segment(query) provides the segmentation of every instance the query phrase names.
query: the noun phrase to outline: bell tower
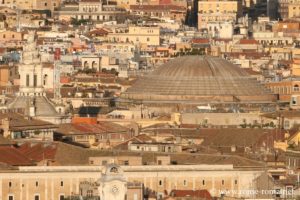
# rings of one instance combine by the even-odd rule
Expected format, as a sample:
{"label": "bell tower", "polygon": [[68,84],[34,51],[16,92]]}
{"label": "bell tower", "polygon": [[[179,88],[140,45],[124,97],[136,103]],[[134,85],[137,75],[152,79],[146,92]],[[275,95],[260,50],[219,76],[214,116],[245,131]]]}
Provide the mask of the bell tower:
{"label": "bell tower", "polygon": [[35,34],[34,32],[30,32],[27,39],[27,43],[24,47],[24,50],[22,56],[22,61],[19,67],[20,79],[20,88],[18,96],[45,96],[42,83],[42,72],[43,68],[42,68],[40,55],[38,50],[37,47],[35,39]]}
{"label": "bell tower", "polygon": [[107,164],[109,165],[105,166],[102,172],[102,175],[99,181],[99,186],[98,190],[100,195],[100,199],[103,200],[124,200],[126,199],[127,189],[127,183],[124,177],[122,169],[118,166],[114,164]]}

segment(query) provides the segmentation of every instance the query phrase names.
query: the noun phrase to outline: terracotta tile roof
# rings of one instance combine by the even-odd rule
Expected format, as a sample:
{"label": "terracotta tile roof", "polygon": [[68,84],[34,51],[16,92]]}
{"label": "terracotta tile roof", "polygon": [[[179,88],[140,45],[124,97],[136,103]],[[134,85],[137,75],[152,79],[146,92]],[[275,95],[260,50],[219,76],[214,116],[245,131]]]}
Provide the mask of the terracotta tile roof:
{"label": "terracotta tile roof", "polygon": [[104,77],[105,78],[99,77],[89,77],[91,76],[83,77],[77,76],[74,81],[77,82],[85,82],[87,83],[92,82],[107,83],[115,83],[115,77],[106,77],[108,78]]}
{"label": "terracotta tile roof", "polygon": [[34,165],[34,163],[23,154],[14,147],[12,146],[0,146],[0,163],[4,163],[13,166],[23,166]]}
{"label": "terracotta tile roof", "polygon": [[100,3],[102,1],[98,0],[82,0],[79,2],[99,2]]}
{"label": "terracotta tile roof", "polygon": [[245,58],[250,59],[259,59],[263,57],[270,57],[270,54],[261,52],[229,52],[224,54],[228,57],[235,58],[239,58],[241,56],[245,56]]}
{"label": "terracotta tile roof", "polygon": [[43,128],[41,129],[48,128],[56,128],[56,125],[50,123],[45,121],[34,119],[26,119],[23,115],[16,113],[6,113],[0,115],[0,120],[4,119],[6,118],[10,120],[9,123],[10,130],[23,130],[36,129]]}
{"label": "terracotta tile roof", "polygon": [[143,10],[147,11],[151,10],[160,11],[165,11],[176,10],[185,11],[186,9],[186,8],[182,6],[172,5],[130,5],[130,9],[133,10]]}
{"label": "terracotta tile roof", "polygon": [[172,3],[171,0],[159,0],[159,5],[168,5]]}
{"label": "terracotta tile roof", "polygon": [[2,54],[6,52],[8,50],[5,48],[0,47],[0,54]]}
{"label": "terracotta tile roof", "polygon": [[209,39],[201,38],[194,38],[196,39],[192,39],[191,43],[198,44],[209,44],[210,43]]}
{"label": "terracotta tile roof", "polygon": [[188,138],[203,139],[201,145],[205,146],[214,147],[229,147],[233,146],[240,147],[251,147],[260,146],[268,140],[270,143],[270,136],[274,140],[275,138],[279,139],[283,139],[285,131],[280,131],[272,129],[267,129],[235,128],[228,128],[224,129],[218,128],[210,128],[184,129],[155,129],[156,133],[161,135],[165,134],[169,135],[170,133],[175,136],[179,136],[183,138]]}
{"label": "terracotta tile roof", "polygon": [[40,143],[36,144],[27,143],[23,144],[17,149],[28,158],[36,162],[39,162],[46,159],[47,160],[54,160],[56,151],[56,145],[54,144],[46,144]]}
{"label": "terracotta tile roof", "polygon": [[180,198],[186,197],[193,198],[193,197],[209,200],[213,199],[212,198],[210,194],[207,190],[173,190],[170,192],[170,196],[175,197],[182,197]]}
{"label": "terracotta tile roof", "polygon": [[246,45],[253,44],[254,45],[258,45],[259,43],[257,40],[253,39],[241,39],[239,42],[239,44]]}
{"label": "terracotta tile roof", "polygon": [[126,133],[128,130],[129,129],[125,127],[111,122],[99,122],[96,124],[77,123],[75,124],[63,124],[59,125],[59,128],[55,131],[58,133],[66,135],[79,134],[91,134],[110,133],[115,133],[113,132],[122,133]]}
{"label": "terracotta tile roof", "polygon": [[[218,165],[227,164],[231,164],[235,167],[252,167],[254,168],[259,167],[263,167],[264,163],[249,159],[239,156],[226,155],[208,154],[190,154],[182,153],[180,154],[171,154],[171,160],[179,164],[187,165],[190,164],[213,164]],[[89,165],[89,157],[110,156],[114,156],[114,151],[106,150],[101,150],[89,149],[71,145],[59,142],[57,148],[55,158],[55,162],[60,165],[64,166],[79,165]],[[144,153],[137,152],[119,151],[118,154],[120,156],[142,156],[142,162],[150,164],[152,163],[156,163],[156,156],[166,155],[162,153],[148,152],[142,152]]]}
{"label": "terracotta tile roof", "polygon": [[69,97],[69,98],[74,96],[76,92],[76,88],[74,87],[61,87],[60,91],[61,95],[62,98],[66,98]]}
{"label": "terracotta tile roof", "polygon": [[211,164],[218,165],[231,164],[235,167],[244,167],[242,166],[249,167],[260,167],[264,166],[264,163],[255,160],[249,159],[245,157],[233,155],[226,155],[206,154],[195,154],[191,155],[185,154],[173,154],[175,155],[171,155],[171,160],[177,162],[175,163],[184,165],[193,164]]}
{"label": "terracotta tile roof", "polygon": [[71,82],[71,78],[66,76],[61,76],[60,79],[60,83],[64,84],[69,83]]}
{"label": "terracotta tile roof", "polygon": [[97,29],[93,30],[88,33],[88,36],[105,36],[109,34],[107,33],[111,33],[109,31],[102,28],[101,29]]}

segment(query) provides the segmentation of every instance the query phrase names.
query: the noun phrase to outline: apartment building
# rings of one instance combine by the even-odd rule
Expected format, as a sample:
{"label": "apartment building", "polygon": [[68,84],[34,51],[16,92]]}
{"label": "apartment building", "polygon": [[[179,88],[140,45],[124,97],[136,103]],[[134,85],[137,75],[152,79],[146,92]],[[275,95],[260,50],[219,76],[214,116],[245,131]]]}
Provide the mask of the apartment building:
{"label": "apartment building", "polygon": [[240,2],[238,1],[226,1],[212,0],[208,0],[206,1],[199,1],[198,4],[198,29],[207,28],[207,23],[212,22],[235,22],[237,18],[237,17],[241,16],[242,12],[242,7]]}

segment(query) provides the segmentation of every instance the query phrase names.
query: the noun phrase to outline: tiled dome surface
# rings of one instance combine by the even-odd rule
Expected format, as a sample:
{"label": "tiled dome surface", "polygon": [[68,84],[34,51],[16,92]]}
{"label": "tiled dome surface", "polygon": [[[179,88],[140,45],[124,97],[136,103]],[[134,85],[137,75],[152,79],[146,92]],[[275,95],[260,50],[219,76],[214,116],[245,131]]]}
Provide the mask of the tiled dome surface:
{"label": "tiled dome surface", "polygon": [[266,88],[254,78],[247,74],[244,70],[221,58],[206,56],[185,56],[174,59],[163,65],[153,72],[141,78],[130,88],[126,92],[122,94],[122,98],[134,100],[155,101],[230,101],[247,101],[251,102],[270,101],[275,101],[275,96]]}

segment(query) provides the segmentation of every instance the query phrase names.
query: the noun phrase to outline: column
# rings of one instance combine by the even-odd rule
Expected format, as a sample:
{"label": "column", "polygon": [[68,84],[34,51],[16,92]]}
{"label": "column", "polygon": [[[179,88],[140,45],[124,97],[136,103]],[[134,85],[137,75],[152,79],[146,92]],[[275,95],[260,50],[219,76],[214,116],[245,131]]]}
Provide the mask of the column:
{"label": "column", "polygon": [[79,194],[79,178],[77,178],[76,183],[76,194]]}
{"label": "column", "polygon": [[51,198],[54,200],[54,179],[52,176],[51,183]]}
{"label": "column", "polygon": [[193,190],[195,190],[195,177],[193,177]]}
{"label": "column", "polygon": [[3,188],[2,183],[2,178],[0,178],[0,200],[2,200],[2,192]]}
{"label": "column", "polygon": [[[21,178],[20,179],[19,183],[20,181],[20,199],[23,199],[23,187],[22,186],[23,182]],[[2,188],[2,187],[1,186],[1,188]],[[0,194],[0,196],[1,196],[1,195]]]}
{"label": "column", "polygon": [[[45,200],[48,200],[48,176],[45,180]],[[21,199],[22,199],[22,198],[21,197]]]}
{"label": "column", "polygon": [[29,200],[29,190],[28,192],[29,185],[29,181],[27,179],[26,183],[25,187],[26,185],[26,200]]}
{"label": "column", "polygon": [[73,179],[71,177],[70,182],[70,195],[72,195],[73,191]]}
{"label": "column", "polygon": [[215,186],[215,179],[216,178],[212,177],[212,188],[213,194],[211,195],[215,196],[216,195]]}

